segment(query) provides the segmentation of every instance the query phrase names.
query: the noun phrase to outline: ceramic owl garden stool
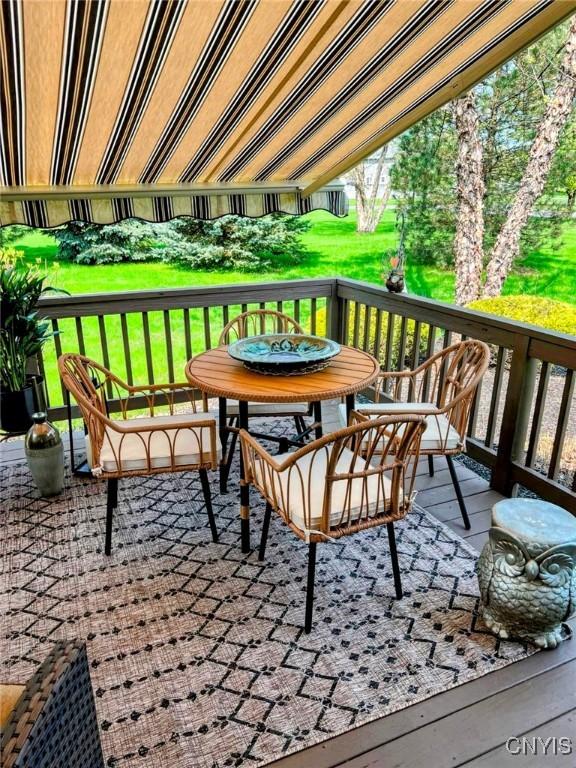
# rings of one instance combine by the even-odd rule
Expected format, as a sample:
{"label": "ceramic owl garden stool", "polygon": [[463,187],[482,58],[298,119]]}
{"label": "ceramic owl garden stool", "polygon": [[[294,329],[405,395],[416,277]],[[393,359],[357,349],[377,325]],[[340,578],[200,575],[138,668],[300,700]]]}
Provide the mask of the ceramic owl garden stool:
{"label": "ceramic owl garden stool", "polygon": [[502,638],[514,638],[528,641],[542,648],[554,648],[564,639],[571,636],[570,628],[564,623],[576,610],[576,517],[556,505],[539,500],[514,498],[497,502],[493,508],[489,538],[478,560],[478,573],[484,621],[492,632]]}

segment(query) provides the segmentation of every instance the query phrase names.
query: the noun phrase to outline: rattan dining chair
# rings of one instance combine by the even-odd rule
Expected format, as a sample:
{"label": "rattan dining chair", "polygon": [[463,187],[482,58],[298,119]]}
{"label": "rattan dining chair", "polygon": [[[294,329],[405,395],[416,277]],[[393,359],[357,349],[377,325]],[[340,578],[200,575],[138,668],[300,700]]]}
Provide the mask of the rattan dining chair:
{"label": "rattan dining chair", "polygon": [[219,345],[227,345],[239,340],[252,336],[275,333],[292,333],[303,334],[304,330],[297,321],[288,315],[275,310],[259,309],[244,312],[230,320],[225,326],[220,334]]}
{"label": "rattan dining chair", "polygon": [[426,425],[423,417],[413,416],[385,417],[374,419],[358,417],[353,411],[352,419],[359,418],[360,422],[323,437],[292,453],[272,456],[248,431],[240,430],[240,436],[247,482],[254,486],[267,501],[258,560],[264,559],[272,509],[276,511],[296,536],[308,544],[308,568],[304,632],[311,632],[313,610],[316,552],[317,544],[383,525],[387,527],[396,597],[402,599],[402,585],[393,524],[407,515],[412,504],[414,481],[421,437]]}
{"label": "rattan dining chair", "polygon": [[[113,511],[118,505],[118,479],[124,477],[198,470],[213,541],[217,542],[218,536],[212,506],[207,470],[217,468],[219,457],[216,437],[217,429],[215,416],[207,412],[198,412],[192,389],[186,384],[179,383],[136,386],[128,385],[107,369],[88,357],[78,354],[63,354],[58,361],[59,371],[64,386],[77,402],[87,429],[87,447],[93,475],[107,480],[107,504],[105,546],[105,554],[111,554]],[[109,413],[107,394],[115,397],[121,418],[111,419]],[[128,418],[128,410],[136,401],[138,408],[148,412],[148,416]],[[178,393],[186,400],[187,413],[177,413]]]}
{"label": "rattan dining chair", "polygon": [[[463,451],[472,404],[479,384],[489,365],[490,353],[488,346],[481,341],[471,339],[455,343],[436,353],[412,371],[382,372],[376,384],[375,403],[355,404],[356,411],[366,418],[377,418],[384,415],[415,414],[425,416],[428,427],[421,441],[420,454],[428,456],[430,476],[434,474],[434,456],[442,456],[446,458],[451,479],[454,486],[463,522],[466,529],[470,529],[470,521],[452,457]],[[339,408],[340,422],[346,424],[346,408],[341,404]]]}
{"label": "rattan dining chair", "polygon": [[[288,315],[275,310],[259,309],[244,312],[229,321],[223,329],[218,342],[219,346],[228,345],[238,340],[257,335],[276,333],[288,333],[303,334],[304,330],[299,323]],[[248,403],[248,417],[256,417],[293,418],[297,434],[301,434],[307,431],[304,417],[311,413],[311,407],[309,403],[287,403],[283,404],[263,403]],[[224,487],[227,481],[238,438],[239,412],[239,404],[237,400],[227,400],[228,427],[235,428],[227,455],[222,459],[224,467],[221,482]]]}

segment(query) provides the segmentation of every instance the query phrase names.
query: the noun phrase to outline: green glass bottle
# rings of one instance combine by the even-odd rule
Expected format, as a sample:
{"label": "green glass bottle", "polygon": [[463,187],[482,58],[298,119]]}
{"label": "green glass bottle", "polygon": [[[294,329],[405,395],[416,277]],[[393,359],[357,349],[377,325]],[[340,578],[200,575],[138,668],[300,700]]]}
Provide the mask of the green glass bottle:
{"label": "green glass bottle", "polygon": [[33,414],[33,424],[25,437],[25,451],[30,471],[41,495],[46,497],[57,495],[62,491],[64,484],[64,451],[62,441],[59,432],[47,419],[46,413],[38,412]]}

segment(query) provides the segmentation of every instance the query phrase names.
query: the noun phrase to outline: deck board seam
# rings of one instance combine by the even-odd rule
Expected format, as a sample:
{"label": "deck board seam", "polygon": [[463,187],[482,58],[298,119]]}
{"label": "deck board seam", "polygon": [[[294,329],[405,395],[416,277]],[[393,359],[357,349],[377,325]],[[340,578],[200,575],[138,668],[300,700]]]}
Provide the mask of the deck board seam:
{"label": "deck board seam", "polygon": [[[531,727],[526,730],[510,735],[519,736],[523,736],[534,731],[536,728],[540,729],[566,715],[576,711],[576,707],[570,706],[568,709],[540,723],[536,727]],[[460,768],[463,766],[468,765],[489,754],[499,749],[505,745],[507,741],[504,741],[494,746],[489,749],[479,753],[470,758],[456,764],[454,764],[454,768]]]}
{"label": "deck board seam", "polygon": [[[416,733],[420,730],[441,722],[478,704],[489,700],[515,688],[529,681],[533,681],[555,669],[574,663],[576,658],[566,660],[555,666],[540,671],[533,675],[528,676],[487,695],[474,700],[457,710],[445,714],[430,720],[371,747],[371,748],[348,757],[343,761],[332,764],[330,768],[339,768],[355,760],[378,750],[387,745]],[[484,753],[485,754],[496,749],[500,745],[493,746]],[[466,763],[454,764],[454,768],[458,768]],[[471,760],[476,759],[482,755],[479,754],[474,756]],[[569,713],[573,707],[567,710]],[[557,715],[550,719],[556,719]],[[436,695],[443,695],[445,692]],[[464,686],[470,683],[464,683]],[[564,711],[562,715],[567,714]]]}

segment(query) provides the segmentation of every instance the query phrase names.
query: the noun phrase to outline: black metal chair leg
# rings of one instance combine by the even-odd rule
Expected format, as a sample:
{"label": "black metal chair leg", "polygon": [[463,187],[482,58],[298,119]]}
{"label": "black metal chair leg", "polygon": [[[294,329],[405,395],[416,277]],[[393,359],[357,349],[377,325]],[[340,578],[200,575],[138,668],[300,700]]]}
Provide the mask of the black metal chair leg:
{"label": "black metal chair leg", "polygon": [[456,494],[459,505],[464,526],[467,530],[471,530],[471,525],[457,475],[452,456],[446,455],[449,470]]}
{"label": "black metal chair leg", "polygon": [[433,455],[429,454],[428,456],[428,460],[429,476],[432,477],[434,476],[434,459]]}
{"label": "black metal chair leg", "polygon": [[227,485],[232,463],[235,451],[238,438],[238,434],[236,431],[232,436],[231,442],[229,447],[224,466],[223,475],[223,487],[227,489]]}
{"label": "black metal chair leg", "polygon": [[109,478],[107,482],[107,509],[106,520],[105,543],[104,553],[109,556],[111,553],[111,544],[113,520],[113,511],[117,504],[117,500],[118,496],[117,492],[118,488],[118,478]]}
{"label": "black metal chair leg", "polygon": [[312,628],[313,606],[315,578],[316,550],[316,542],[311,542],[308,546],[308,565],[307,584],[306,595],[305,618],[305,633],[309,634]]}
{"label": "black metal chair leg", "polygon": [[210,486],[206,469],[200,469],[199,472],[205,504],[207,511],[209,523],[212,535],[212,539],[215,544],[218,540],[218,534],[215,521],[212,504]]}
{"label": "black metal chair leg", "polygon": [[267,540],[271,516],[272,510],[271,504],[267,501],[266,508],[264,518],[260,545],[258,557],[259,562],[264,560],[264,559]]}
{"label": "black metal chair leg", "polygon": [[112,505],[114,509],[117,508],[118,504],[118,479],[116,478],[114,483],[112,485],[111,491]]}
{"label": "black metal chair leg", "polygon": [[315,427],[314,426],[315,435],[315,439],[320,439],[323,435],[322,414],[321,403],[322,402],[318,401],[313,403],[313,408]]}
{"label": "black metal chair leg", "polygon": [[221,459],[219,469],[219,479],[220,493],[223,494],[227,493],[227,478],[225,473],[226,457],[228,456],[227,449],[229,435],[228,426],[232,425],[234,417],[231,417],[228,423],[227,410],[227,402],[226,398],[219,398],[219,414],[218,419],[220,444],[221,448]]}
{"label": "black metal chair leg", "polygon": [[[243,555],[250,553],[250,486],[246,478],[245,469],[242,451],[240,451],[240,517],[241,547]],[[240,429],[248,430],[249,426],[248,405],[247,401],[239,400],[239,404],[238,425]]]}
{"label": "black metal chair leg", "polygon": [[391,559],[396,595],[396,599],[400,600],[403,598],[403,594],[400,569],[396,544],[395,533],[393,523],[387,523],[387,530],[389,542]]}
{"label": "black metal chair leg", "polygon": [[301,435],[307,431],[307,426],[305,421],[302,415],[294,415],[294,421],[297,435]]}

